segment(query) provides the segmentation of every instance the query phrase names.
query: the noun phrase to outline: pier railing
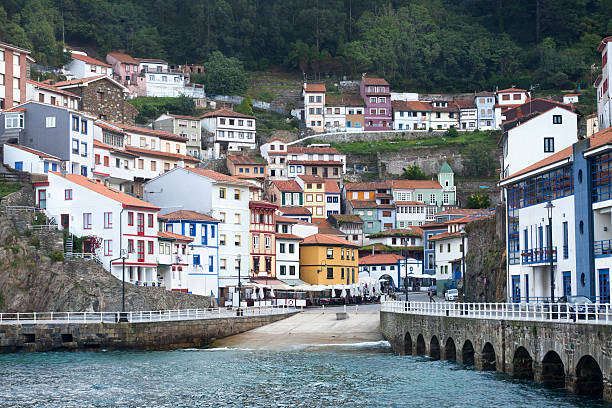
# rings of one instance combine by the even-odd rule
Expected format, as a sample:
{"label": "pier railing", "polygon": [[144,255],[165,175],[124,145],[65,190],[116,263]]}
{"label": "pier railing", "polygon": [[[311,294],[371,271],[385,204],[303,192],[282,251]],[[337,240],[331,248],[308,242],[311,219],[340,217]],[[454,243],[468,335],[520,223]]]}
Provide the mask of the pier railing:
{"label": "pier railing", "polygon": [[609,303],[566,304],[562,303],[539,303],[535,304],[525,303],[470,303],[448,302],[422,302],[400,301],[382,301],[380,311],[407,314],[484,319],[565,322],[587,324],[612,324],[612,310]]}
{"label": "pier railing", "polygon": [[134,323],[191,320],[198,320],[237,317],[259,316],[291,313],[300,310],[293,307],[279,306],[264,306],[260,307],[229,307],[202,309],[193,309],[127,312],[123,314],[119,312],[40,312],[18,313],[0,313],[0,324],[40,324],[53,323],[57,324],[92,323],[115,323],[121,320]]}

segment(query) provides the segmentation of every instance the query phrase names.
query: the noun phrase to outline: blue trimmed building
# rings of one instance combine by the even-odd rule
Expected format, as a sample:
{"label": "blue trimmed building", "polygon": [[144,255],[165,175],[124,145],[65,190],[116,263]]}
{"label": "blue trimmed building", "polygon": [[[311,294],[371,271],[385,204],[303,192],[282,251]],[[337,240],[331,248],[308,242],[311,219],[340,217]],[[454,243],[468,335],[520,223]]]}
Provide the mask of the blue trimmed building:
{"label": "blue trimmed building", "polygon": [[165,231],[170,232],[192,238],[193,240],[189,245],[187,283],[189,293],[219,298],[219,270],[228,266],[219,264],[219,221],[207,215],[193,211],[179,210],[158,217],[165,223]]}

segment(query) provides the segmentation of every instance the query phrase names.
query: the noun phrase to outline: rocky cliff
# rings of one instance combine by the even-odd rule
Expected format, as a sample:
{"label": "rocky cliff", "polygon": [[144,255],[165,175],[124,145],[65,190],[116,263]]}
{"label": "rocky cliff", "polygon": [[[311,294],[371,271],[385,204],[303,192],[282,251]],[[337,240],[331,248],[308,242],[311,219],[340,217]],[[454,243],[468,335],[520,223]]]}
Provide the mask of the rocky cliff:
{"label": "rocky cliff", "polygon": [[[89,260],[77,259],[63,260],[63,234],[59,231],[32,232],[27,226],[33,222],[33,215],[31,211],[7,211],[5,206],[0,215],[0,312],[61,311],[121,311],[121,282],[108,272],[99,264]],[[198,308],[207,308],[214,300],[208,297],[171,292],[159,287],[137,287],[126,283],[126,311]],[[2,201],[2,205],[28,205],[31,190],[26,189],[8,196]]]}
{"label": "rocky cliff", "polygon": [[502,204],[496,208],[496,217],[478,220],[468,224],[466,228],[468,243],[468,251],[466,257],[466,273],[465,286],[466,302],[506,302],[506,263],[505,240],[505,212]]}

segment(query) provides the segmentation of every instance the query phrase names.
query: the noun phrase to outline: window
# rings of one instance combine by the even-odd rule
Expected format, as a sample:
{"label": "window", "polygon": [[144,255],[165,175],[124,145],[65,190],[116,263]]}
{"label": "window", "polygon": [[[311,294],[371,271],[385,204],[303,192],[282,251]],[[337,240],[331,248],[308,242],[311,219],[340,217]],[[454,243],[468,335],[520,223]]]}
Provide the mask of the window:
{"label": "window", "polygon": [[514,100],[521,100],[521,94],[514,94],[513,97]]}
{"label": "window", "polygon": [[109,158],[108,156],[104,156],[104,166],[108,167],[109,165]]}
{"label": "window", "polygon": [[148,247],[148,254],[154,254],[154,242],[152,241],[148,241],[147,245]]}
{"label": "window", "polygon": [[294,252],[295,254],[295,244],[289,244],[289,253],[293,254]]}
{"label": "window", "polygon": [[265,249],[270,249],[271,247],[271,236],[267,235],[265,237]]}
{"label": "window", "polygon": [[7,113],[5,116],[5,126],[7,129],[14,128],[23,128],[24,126],[24,118],[23,113]]}
{"label": "window", "polygon": [[[128,249],[127,247],[128,253],[133,253],[135,252],[134,245],[134,240],[132,239],[128,239]],[[160,242],[160,248],[162,248],[163,243],[162,245]]]}
{"label": "window", "polygon": [[77,139],[73,139],[72,142],[72,153],[74,154],[78,154],[79,152],[79,141]]}
{"label": "window", "polygon": [[332,267],[328,267],[327,270],[327,279],[333,279],[333,269]]}
{"label": "window", "polygon": [[83,157],[87,157],[87,143],[85,142],[81,142],[81,156]]}
{"label": "window", "polygon": [[550,137],[546,137],[548,138],[544,138],[544,152],[554,152],[554,138]]}
{"label": "window", "polygon": [[201,265],[200,256],[195,254],[193,256],[193,265],[195,266],[199,266]]}
{"label": "window", "polygon": [[134,225],[134,221],[133,212],[128,212],[128,224],[129,226],[133,226]]}
{"label": "window", "polygon": [[234,192],[234,196],[235,200],[240,200],[241,198],[241,193],[239,189],[235,189]]}
{"label": "window", "polygon": [[430,194],[430,204],[435,206],[436,202],[435,194]]}
{"label": "window", "polygon": [[285,253],[286,245],[285,243],[280,243],[279,248],[279,252],[281,253]]}
{"label": "window", "polygon": [[259,237],[258,235],[254,235],[253,238],[253,247],[254,249],[258,249],[259,247]]}
{"label": "window", "polygon": [[112,240],[104,240],[104,255],[107,256],[112,256],[113,252],[112,244]]}
{"label": "window", "polygon": [[81,133],[83,134],[87,134],[87,120],[82,118],[81,121]]}
{"label": "window", "polygon": [[562,115],[553,115],[553,124],[562,124]]}
{"label": "window", "polygon": [[219,266],[221,270],[226,270],[226,266],[227,262],[226,259],[220,259],[219,262]]}
{"label": "window", "polygon": [[79,131],[79,117],[75,116],[72,116],[72,130],[75,131]]}
{"label": "window", "polygon": [[148,226],[149,228],[153,228],[153,223],[154,219],[153,214],[148,214]]}
{"label": "window", "polygon": [[56,126],[56,117],[54,116],[50,116],[52,117],[46,117],[46,128],[55,128]]}
{"label": "window", "polygon": [[327,259],[333,259],[333,248],[327,248]]}
{"label": "window", "polygon": [[221,222],[224,223],[226,222],[226,213],[224,212],[220,212],[220,217],[219,217]]}
{"label": "window", "polygon": [[569,245],[568,247],[569,239],[568,222],[566,221],[567,222],[563,222],[563,259],[568,259],[569,255]]}
{"label": "window", "polygon": [[65,200],[72,200],[72,189],[65,189]]}
{"label": "window", "polygon": [[104,227],[105,229],[109,229],[112,228],[112,213],[110,212],[105,212],[104,215]]}
{"label": "window", "polygon": [[225,199],[226,197],[226,189],[224,188],[220,188],[219,191],[219,198]]}
{"label": "window", "polygon": [[144,169],[144,159],[138,159],[138,169]]}
{"label": "window", "polygon": [[150,165],[151,171],[156,171],[156,161],[152,160]]}
{"label": "window", "polygon": [[83,213],[83,229],[91,229],[92,227],[92,213]]}

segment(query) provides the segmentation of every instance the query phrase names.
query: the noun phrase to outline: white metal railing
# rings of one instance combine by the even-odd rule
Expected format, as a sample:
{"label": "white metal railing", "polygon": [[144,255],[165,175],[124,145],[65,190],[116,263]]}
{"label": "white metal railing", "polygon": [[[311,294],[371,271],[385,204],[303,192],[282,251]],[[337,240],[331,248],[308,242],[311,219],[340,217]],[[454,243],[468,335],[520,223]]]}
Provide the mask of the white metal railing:
{"label": "white metal railing", "polygon": [[59,227],[57,224],[37,225],[29,225],[28,223],[28,228],[34,231],[45,231],[49,230],[50,231],[59,229]]}
{"label": "white metal railing", "polygon": [[[283,306],[264,306],[260,307],[231,307],[200,309],[190,309],[125,312],[128,322],[150,322],[194,320],[214,319],[218,318],[275,315],[296,312],[298,308]],[[25,313],[0,313],[0,324],[13,324],[80,323],[116,323],[119,319],[121,312],[29,312]]]}
{"label": "white metal railing", "polygon": [[382,301],[380,311],[406,314],[457,317],[484,319],[534,321],[566,322],[588,324],[612,324],[612,309],[609,303],[570,304],[558,303],[539,303],[535,304],[525,303],[470,303],[448,302],[422,302],[400,301]]}

